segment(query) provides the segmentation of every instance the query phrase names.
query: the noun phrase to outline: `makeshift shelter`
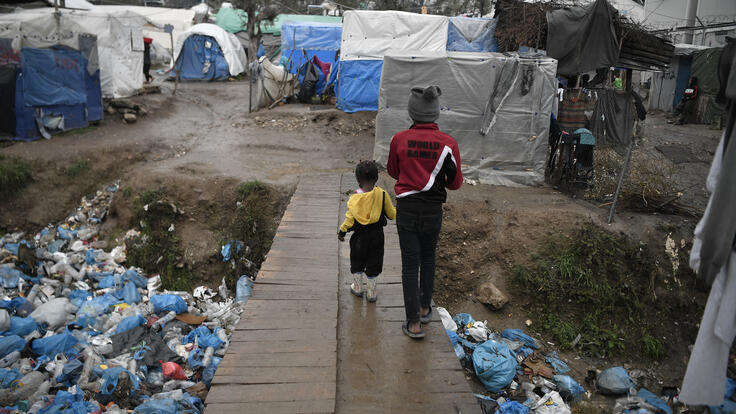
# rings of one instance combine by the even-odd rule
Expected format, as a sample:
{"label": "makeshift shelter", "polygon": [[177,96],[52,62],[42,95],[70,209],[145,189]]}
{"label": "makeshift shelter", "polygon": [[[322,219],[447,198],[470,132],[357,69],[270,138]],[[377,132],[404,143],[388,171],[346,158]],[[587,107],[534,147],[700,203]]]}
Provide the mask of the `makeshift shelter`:
{"label": "makeshift shelter", "polygon": [[195,25],[180,35],[175,48],[175,71],[172,71],[171,76],[175,76],[177,72],[183,80],[219,80],[226,79],[230,76],[236,76],[245,70],[247,60],[244,50],[236,36],[213,24],[204,23]]}
{"label": "makeshift shelter", "polygon": [[553,107],[557,85],[555,76],[557,61],[540,55],[448,52],[430,54],[396,53],[391,52],[384,57],[380,85],[380,99],[376,125],[374,157],[380,164],[386,164],[392,135],[412,125],[407,108],[410,87],[438,85],[442,91],[440,102],[441,111],[438,123],[442,130],[455,138],[460,146],[463,175],[487,184],[516,186],[523,185],[538,185],[543,182],[548,142],[550,115]]}
{"label": "makeshift shelter", "polygon": [[687,44],[675,44],[672,58],[666,71],[660,71],[652,73],[648,104],[649,109],[654,109],[668,112],[672,112],[682,98],[684,91],[688,84],[693,61],[693,56],[697,51],[708,49],[707,47]]}
{"label": "makeshift shelter", "polygon": [[497,51],[497,47],[494,36],[495,27],[496,23],[495,19],[484,18],[450,17],[448,27],[447,51],[484,52],[493,52]]}
{"label": "makeshift shelter", "polygon": [[289,73],[295,74],[304,63],[312,60],[315,55],[321,62],[328,63],[334,68],[339,56],[342,28],[342,24],[334,23],[294,22],[287,22],[282,25],[281,36],[282,61],[285,60],[285,66]]}
{"label": "makeshift shelter", "polygon": [[261,57],[256,65],[255,70],[251,71],[253,80],[252,89],[252,102],[250,110],[256,110],[260,108],[267,107],[275,102],[280,101],[283,97],[292,96],[296,85],[296,76],[286,71],[284,67],[275,65],[265,57]]}
{"label": "makeshift shelter", "polygon": [[346,11],[343,18],[343,25],[337,99],[337,107],[345,112],[368,111],[377,110],[383,58],[389,51],[396,53],[407,52],[445,54],[448,36],[448,18],[444,16],[428,15],[396,11]]}
{"label": "makeshift shelter", "polygon": [[98,61],[97,37],[88,33],[68,12],[61,12],[57,17],[50,13],[20,13],[0,16],[0,78],[0,132],[10,134],[19,140],[34,140],[42,136],[49,138],[51,133],[87,126],[89,122],[102,119],[102,99]]}

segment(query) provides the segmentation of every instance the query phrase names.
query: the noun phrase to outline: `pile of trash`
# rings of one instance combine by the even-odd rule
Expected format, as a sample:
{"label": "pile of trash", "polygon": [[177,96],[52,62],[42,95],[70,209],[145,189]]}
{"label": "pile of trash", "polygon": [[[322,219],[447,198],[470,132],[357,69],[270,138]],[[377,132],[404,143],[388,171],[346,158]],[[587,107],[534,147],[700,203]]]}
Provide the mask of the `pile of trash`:
{"label": "pile of trash", "polygon": [[229,336],[240,318],[243,302],[247,300],[250,284],[241,281],[248,291],[238,292],[238,301],[231,296],[223,282],[217,293],[204,286],[196,288],[192,293],[161,290],[161,278],[157,275],[145,275],[140,269],[125,266],[126,254],[124,245],[105,252],[105,243],[97,237],[118,186],[113,184],[90,199],[83,198],[80,207],[59,226],[49,226],[28,239],[21,233],[5,234],[0,241],[0,410],[45,414],[69,410],[76,413],[105,412],[109,413],[200,412],[212,379],[229,345]]}
{"label": "pile of trash", "polygon": [[[507,329],[499,333],[491,330],[485,321],[476,321],[470,314],[460,313],[452,317],[446,309],[438,307],[437,311],[457,356],[465,367],[473,371],[490,395],[475,394],[485,413],[518,414],[571,414],[568,403],[581,400],[585,394],[589,399],[591,394],[570,376],[571,369],[554,351],[543,354],[541,345],[536,340],[519,329]],[[637,391],[635,383],[623,367],[613,367],[600,372],[590,371],[588,380],[602,394],[622,397],[616,400],[613,413],[672,414],[667,402],[642,387]],[[675,393],[669,399],[671,403],[676,403]]]}

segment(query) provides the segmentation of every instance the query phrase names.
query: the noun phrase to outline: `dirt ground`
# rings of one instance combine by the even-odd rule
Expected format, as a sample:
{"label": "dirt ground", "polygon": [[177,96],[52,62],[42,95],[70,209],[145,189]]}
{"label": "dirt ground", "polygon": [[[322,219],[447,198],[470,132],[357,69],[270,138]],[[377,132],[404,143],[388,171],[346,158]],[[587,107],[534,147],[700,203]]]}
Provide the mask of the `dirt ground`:
{"label": "dirt ground", "polygon": [[[98,126],[62,134],[48,141],[16,143],[0,149],[0,155],[19,157],[31,162],[34,181],[13,198],[0,200],[0,230],[35,232],[47,224],[61,221],[74,209],[81,197],[119,179],[121,195],[105,227],[108,238],[115,240],[133,223],[128,201],[141,190],[162,190],[186,212],[174,230],[184,246],[183,262],[194,269],[201,281],[215,282],[215,274],[207,269],[216,267],[223,220],[234,207],[233,188],[242,181],[259,180],[274,185],[283,196],[272,203],[275,211],[284,206],[301,175],[317,172],[349,172],[359,160],[372,158],[375,113],[346,114],[332,108],[289,105],[248,115],[248,82],[194,82],[181,84],[176,95],[172,97],[173,84],[163,83],[162,93],[131,98],[150,112],[133,124],[126,124],[116,116],[109,116]],[[525,292],[514,291],[507,281],[512,265],[524,262],[547,236],[568,231],[590,221],[645,243],[661,243],[662,249],[668,232],[678,242],[689,243],[696,222],[694,218],[620,212],[611,226],[604,223],[609,210],[547,188],[518,188],[466,185],[449,195],[438,253],[436,302],[453,313],[468,312],[478,320],[487,320],[493,329],[522,328],[535,332],[534,327],[526,328]],[[680,186],[685,202],[703,208],[708,198],[703,183],[720,134],[703,126],[676,126],[667,124],[663,116],[654,114],[647,120],[644,137],[636,150],[672,164],[676,172],[673,178]],[[572,376],[582,382],[588,370],[620,364],[646,372],[645,384],[657,393],[662,386],[680,384],[689,353],[699,315],[671,315],[662,325],[669,330],[680,322],[685,326],[667,338],[669,355],[663,362],[653,362],[626,355],[616,360],[602,360],[573,352],[561,353],[573,369]],[[502,311],[493,311],[475,300],[474,291],[479,283],[491,279],[511,300]],[[81,160],[87,160],[90,169],[73,178],[64,173],[67,167]],[[695,300],[704,302],[705,294],[693,293]],[[595,404],[608,405],[611,401],[595,399]]]}

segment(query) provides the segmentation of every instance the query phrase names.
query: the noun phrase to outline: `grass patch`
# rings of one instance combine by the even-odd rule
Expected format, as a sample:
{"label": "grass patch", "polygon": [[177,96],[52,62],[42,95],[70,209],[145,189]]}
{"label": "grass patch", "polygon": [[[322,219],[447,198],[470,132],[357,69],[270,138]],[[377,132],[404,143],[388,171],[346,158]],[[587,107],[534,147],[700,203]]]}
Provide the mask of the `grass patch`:
{"label": "grass patch", "polygon": [[171,225],[177,220],[178,212],[174,204],[167,200],[163,192],[151,190],[145,190],[137,195],[133,201],[133,205],[137,221],[141,226],[141,237],[126,240],[127,260],[131,265],[143,268],[147,273],[160,273],[163,289],[186,291],[191,290],[193,283],[192,271],[184,264],[180,239],[170,229]]}
{"label": "grass patch", "polygon": [[86,172],[90,170],[89,162],[86,160],[81,160],[71,164],[65,168],[65,173],[69,178],[73,178],[77,177]]}
{"label": "grass patch", "polygon": [[0,155],[0,196],[6,197],[19,191],[27,185],[32,179],[31,167],[25,160],[7,157]]}
{"label": "grass patch", "polygon": [[272,243],[276,228],[274,220],[274,212],[276,208],[273,201],[278,197],[275,190],[268,185],[256,180],[238,184],[235,189],[235,195],[238,205],[235,213],[227,224],[226,229],[223,233],[223,244],[233,240],[242,241],[247,248],[244,247],[239,255],[235,254],[234,267],[226,276],[227,287],[234,287],[236,282],[240,275],[254,276],[261,264]]}
{"label": "grass patch", "polygon": [[[650,252],[624,235],[612,233],[589,222],[568,237],[556,235],[550,237],[540,250],[531,257],[528,265],[518,265],[513,268],[512,282],[533,299],[530,311],[533,317],[539,321],[538,328],[551,336],[563,348],[570,348],[577,337],[584,350],[606,356],[619,354],[625,350],[637,350],[655,360],[664,356],[664,346],[644,323],[651,275],[656,271],[656,261]],[[647,338],[647,344],[639,338]]]}

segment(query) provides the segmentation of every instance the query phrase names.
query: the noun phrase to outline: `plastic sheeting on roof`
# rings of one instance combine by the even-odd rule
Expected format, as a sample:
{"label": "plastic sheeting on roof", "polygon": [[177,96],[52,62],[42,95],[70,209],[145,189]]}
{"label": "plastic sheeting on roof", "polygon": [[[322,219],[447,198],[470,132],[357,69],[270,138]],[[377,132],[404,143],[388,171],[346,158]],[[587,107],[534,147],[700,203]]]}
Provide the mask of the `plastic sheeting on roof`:
{"label": "plastic sheeting on roof", "polygon": [[90,11],[70,10],[60,10],[58,21],[54,15],[54,8],[28,10],[0,16],[0,37],[13,38],[12,47],[18,51],[21,47],[43,48],[60,45],[76,49],[80,46],[78,38],[80,34],[92,34],[96,36],[102,93],[104,97],[126,97],[135,94],[143,86],[144,76],[142,71],[143,57],[142,26],[149,21],[139,14],[125,10],[109,11],[94,9]]}
{"label": "plastic sheeting on roof", "polygon": [[[195,12],[193,10],[164,8],[158,7],[128,6],[109,6],[95,6],[96,10],[101,10],[107,12],[131,11],[135,13],[139,14],[149,20],[155,27],[151,28],[144,26],[142,30],[144,36],[153,39],[153,42],[158,44],[171,52],[173,51],[172,36],[174,41],[178,38],[179,34],[190,28],[194,23]],[[163,31],[163,27],[167,24],[173,25],[173,29],[172,35]]]}
{"label": "plastic sheeting on roof", "polygon": [[340,47],[342,24],[332,23],[294,22],[287,22],[282,25],[281,47],[282,55],[290,61],[286,66],[290,73],[296,73],[302,64],[316,56],[320,61],[332,64],[336,63]]}
{"label": "plastic sheeting on roof", "polygon": [[303,22],[326,23],[342,23],[342,17],[317,15],[282,14],[279,14],[272,22],[264,21],[260,22],[260,29],[262,33],[270,34],[278,36],[280,35],[283,23],[288,22]]}
{"label": "plastic sheeting on roof", "polygon": [[444,16],[427,15],[396,11],[346,11],[343,18],[343,29],[341,47],[341,60],[348,60],[381,59],[389,50],[400,51],[411,51],[434,52],[444,54],[446,49],[448,32],[448,18]]}
{"label": "plastic sheeting on roof", "polygon": [[243,31],[247,31],[247,15],[244,10],[231,8],[220,8],[215,18],[215,21],[218,26],[231,33],[237,33]]}
{"label": "plastic sheeting on roof", "polygon": [[457,17],[449,17],[449,23],[448,30],[447,51],[486,52],[493,52],[497,51],[497,46],[494,38],[495,24],[495,19],[479,18]]}
{"label": "plastic sheeting on roof", "polygon": [[209,36],[216,40],[227,62],[229,70],[231,76],[235,76],[245,71],[247,59],[243,48],[237,37],[233,34],[228,32],[216,25],[207,23],[195,25],[180,35],[177,40],[174,56],[178,59],[183,45],[185,41],[190,35],[199,34]]}
{"label": "plastic sheeting on roof", "polygon": [[[553,58],[522,55],[508,56],[496,53],[465,53],[452,52],[441,55],[385,55],[383,62],[374,151],[374,158],[380,163],[386,163],[392,136],[412,124],[407,108],[410,87],[439,85],[443,93],[440,99],[441,113],[437,122],[441,130],[451,135],[457,140],[461,152],[463,175],[486,184],[518,186],[523,185],[538,185],[543,182],[548,140],[550,114],[553,108],[557,83],[555,76],[557,62]],[[484,136],[479,131],[486,121],[490,130]],[[499,88],[499,81],[507,82],[507,87]],[[488,111],[489,101],[495,103],[492,111]]]}

